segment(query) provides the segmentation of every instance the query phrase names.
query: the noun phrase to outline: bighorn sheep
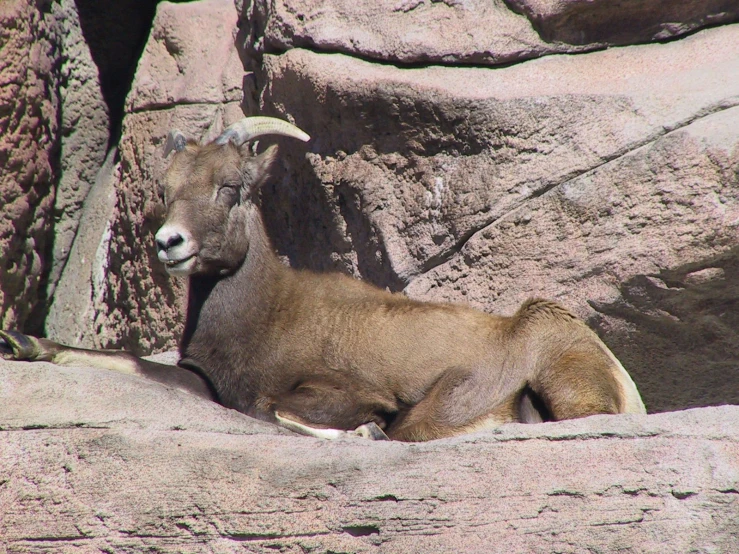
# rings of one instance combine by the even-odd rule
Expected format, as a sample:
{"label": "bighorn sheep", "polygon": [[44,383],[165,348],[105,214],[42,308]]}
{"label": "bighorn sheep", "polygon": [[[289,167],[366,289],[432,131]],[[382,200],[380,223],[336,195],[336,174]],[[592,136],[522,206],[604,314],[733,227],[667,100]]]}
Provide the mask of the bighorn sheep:
{"label": "bighorn sheep", "polygon": [[280,134],[306,141],[309,137],[294,125],[271,118],[257,117],[240,120],[209,144],[200,145],[176,131],[170,132],[166,151],[176,150],[165,177],[166,220],[155,236],[159,258],[171,275],[189,277],[189,299],[178,368],[145,361],[125,353],[76,349],[13,332],[2,332],[6,357],[69,364],[80,363],[135,373],[209,398],[254,417],[277,422],[298,432],[327,437],[351,434],[408,441],[423,441],[498,426],[506,422],[556,420],[599,414],[645,412],[639,393],[626,371],[597,335],[566,309],[547,300],[530,299],[511,317],[494,316],[460,305],[419,302],[344,276],[294,270],[282,264],[273,252],[256,199],[278,149],[273,145],[258,155],[251,155],[244,143],[264,134]]}

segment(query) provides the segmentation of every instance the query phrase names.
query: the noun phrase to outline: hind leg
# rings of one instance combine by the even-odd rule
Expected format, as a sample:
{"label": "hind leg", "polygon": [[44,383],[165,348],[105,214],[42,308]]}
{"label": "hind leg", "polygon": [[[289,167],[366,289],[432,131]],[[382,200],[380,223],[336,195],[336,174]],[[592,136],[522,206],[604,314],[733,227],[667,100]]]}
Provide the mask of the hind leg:
{"label": "hind leg", "polygon": [[506,423],[516,421],[517,417],[514,400],[516,396],[515,392],[504,393],[491,387],[489,379],[478,371],[460,368],[452,368],[442,375],[429,391],[424,399],[404,413],[400,414],[387,431],[388,436],[393,440],[410,441],[424,441],[448,437],[485,429],[494,428]]}
{"label": "hind leg", "polygon": [[622,393],[619,384],[613,374],[610,360],[597,348],[587,344],[574,346],[542,369],[531,382],[531,387],[547,407],[553,420],[573,419],[598,414],[616,414],[621,412],[620,399]]}
{"label": "hind leg", "polygon": [[552,419],[559,420],[583,417],[596,414],[645,413],[644,407],[635,385],[621,364],[597,335],[580,320],[563,307],[553,302],[539,299],[533,299],[526,302],[514,317],[512,327],[515,333],[517,351],[528,352],[533,371],[529,379],[529,386],[543,403]]}
{"label": "hind leg", "polygon": [[[530,387],[542,401],[553,420],[573,419],[598,414],[616,414],[631,411],[644,411],[634,385],[617,360],[594,333],[578,321],[563,325],[558,329],[561,336],[558,341],[555,334],[551,334],[542,342],[551,344],[549,348],[544,347],[538,366],[530,382]],[[630,409],[628,384],[639,401],[635,410]],[[623,380],[624,375],[629,383]]]}
{"label": "hind leg", "polygon": [[280,426],[300,434],[317,438],[332,440],[342,438],[360,437],[375,440],[388,440],[387,436],[375,422],[370,422],[359,426],[353,430],[347,430],[317,427],[310,426],[285,416],[276,411],[274,415],[277,422]]}
{"label": "hind leg", "polygon": [[388,404],[381,396],[373,397],[369,394],[358,395],[346,384],[321,380],[313,380],[274,397],[261,397],[255,403],[255,407],[269,418],[272,414],[278,424],[298,433],[319,438],[331,439],[358,436],[375,440],[384,440],[388,438],[382,430],[386,425],[386,418],[396,410],[396,406]]}

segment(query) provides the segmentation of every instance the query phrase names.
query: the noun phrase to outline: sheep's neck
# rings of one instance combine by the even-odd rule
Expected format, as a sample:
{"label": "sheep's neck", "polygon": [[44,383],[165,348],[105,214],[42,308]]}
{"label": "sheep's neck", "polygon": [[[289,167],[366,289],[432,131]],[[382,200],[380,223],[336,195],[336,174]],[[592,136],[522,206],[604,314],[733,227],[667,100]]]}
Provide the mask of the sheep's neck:
{"label": "sheep's neck", "polygon": [[[198,365],[210,380],[225,405],[245,410],[248,406],[240,405],[254,400],[245,393],[245,383],[235,387],[234,379],[238,379],[241,372],[234,364],[247,364],[251,354],[260,346],[261,340],[256,330],[265,328],[272,299],[291,271],[280,262],[273,250],[260,215],[256,211],[249,220],[249,250],[243,263],[235,273],[224,277],[210,276],[190,276],[186,323],[180,349],[181,355]],[[233,399],[223,397],[226,390],[241,390],[240,399]]]}

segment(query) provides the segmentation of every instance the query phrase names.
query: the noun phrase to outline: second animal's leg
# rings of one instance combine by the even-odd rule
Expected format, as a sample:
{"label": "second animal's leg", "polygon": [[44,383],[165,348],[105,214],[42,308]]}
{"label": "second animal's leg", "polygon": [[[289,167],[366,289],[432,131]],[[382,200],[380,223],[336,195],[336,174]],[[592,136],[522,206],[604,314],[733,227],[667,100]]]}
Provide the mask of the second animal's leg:
{"label": "second animal's leg", "polygon": [[80,349],[59,344],[47,339],[33,337],[14,331],[0,331],[0,355],[5,359],[19,361],[44,361],[66,366],[84,366],[110,370],[122,373],[144,377],[197,395],[210,400],[217,401],[217,397],[209,382],[197,372],[181,367],[147,361],[122,351]]}

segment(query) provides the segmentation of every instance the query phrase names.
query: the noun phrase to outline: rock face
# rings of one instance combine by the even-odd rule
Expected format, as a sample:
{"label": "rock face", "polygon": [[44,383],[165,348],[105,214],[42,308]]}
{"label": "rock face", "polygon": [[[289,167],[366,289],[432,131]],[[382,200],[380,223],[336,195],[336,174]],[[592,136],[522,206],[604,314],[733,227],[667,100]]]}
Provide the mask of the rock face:
{"label": "rock face", "polygon": [[37,9],[33,4],[21,0],[4,2],[0,8],[0,139],[0,204],[2,208],[0,223],[0,248],[2,255],[0,266],[0,323],[4,328],[24,325],[41,293],[41,279],[46,266],[44,257],[50,244],[51,217],[54,199],[53,183],[57,175],[56,143],[60,102],[57,90],[59,75],[55,50],[57,40],[49,12]]}
{"label": "rock face", "polygon": [[465,64],[497,64],[508,63],[552,53],[587,49],[542,40],[525,16],[512,12],[502,0],[475,0],[464,2],[439,2],[382,0],[375,2],[287,0],[273,3],[267,8],[264,2],[255,2],[249,18],[262,26],[264,48],[268,51],[282,51],[294,48],[304,48],[330,52],[339,52],[370,59],[406,63]]}
{"label": "rock face", "polygon": [[[5,2],[0,13],[3,18],[2,33],[3,64],[0,70],[4,97],[2,118],[3,152],[0,192],[3,196],[4,216],[2,235],[4,266],[2,270],[0,311],[3,328],[18,327],[41,332],[76,237],[83,204],[102,166],[110,136],[110,122],[97,67],[92,57],[87,35],[83,31],[77,4],[71,0],[56,2]],[[57,329],[52,321],[45,331],[55,337]]]}
{"label": "rock face", "polygon": [[[46,289],[48,300],[34,319],[40,319],[45,312],[44,326],[46,335],[68,344],[82,344],[94,329],[95,314],[101,310],[101,303],[105,301],[100,292],[105,278],[102,260],[107,243],[106,232],[115,204],[112,175],[118,170],[115,146],[119,137],[124,99],[130,85],[133,71],[150,26],[156,0],[123,0],[114,3],[91,0],[60,2],[61,21],[73,29],[61,34],[62,70],[65,86],[61,88],[62,115],[59,192],[56,199],[55,210],[53,259]],[[85,344],[94,345],[89,339]]]}
{"label": "rock face", "polygon": [[266,51],[282,51],[293,48],[304,48],[329,52],[338,52],[373,60],[413,63],[499,65],[555,53],[583,52],[610,46],[669,39],[711,25],[735,22],[739,17],[739,7],[731,0],[692,0],[668,5],[658,0],[632,0],[615,4],[606,0],[476,0],[436,2],[427,0],[378,0],[374,2],[358,2],[350,0],[283,0],[269,3],[258,1],[247,3],[246,12],[250,20],[260,25]]}
{"label": "rock face", "polygon": [[133,377],[97,370],[0,361],[0,535],[8,552],[77,551],[242,552],[391,552],[395,553],[498,552],[731,552],[739,537],[739,407],[728,406],[649,416],[602,416],[554,424],[510,425],[496,431],[422,444],[372,442],[361,439],[328,442],[292,435],[200,399]]}
{"label": "rock face", "polygon": [[63,84],[60,88],[61,115],[60,126],[59,178],[54,206],[54,236],[50,270],[46,294],[48,298],[53,298],[55,289],[65,266],[77,232],[83,204],[100,170],[107,151],[110,125],[107,107],[102,94],[98,69],[93,61],[89,47],[83,34],[75,4],[72,0],[64,0],[55,7],[55,17],[59,24],[60,50],[60,79]]}
{"label": "rock face", "polygon": [[506,0],[511,9],[527,16],[544,40],[562,42],[575,45],[592,43],[621,44],[632,44],[638,42],[669,39],[709,25],[736,21],[739,16],[739,7],[730,0],[689,0],[684,2],[667,4],[658,0],[627,0],[616,5],[605,0]]}

